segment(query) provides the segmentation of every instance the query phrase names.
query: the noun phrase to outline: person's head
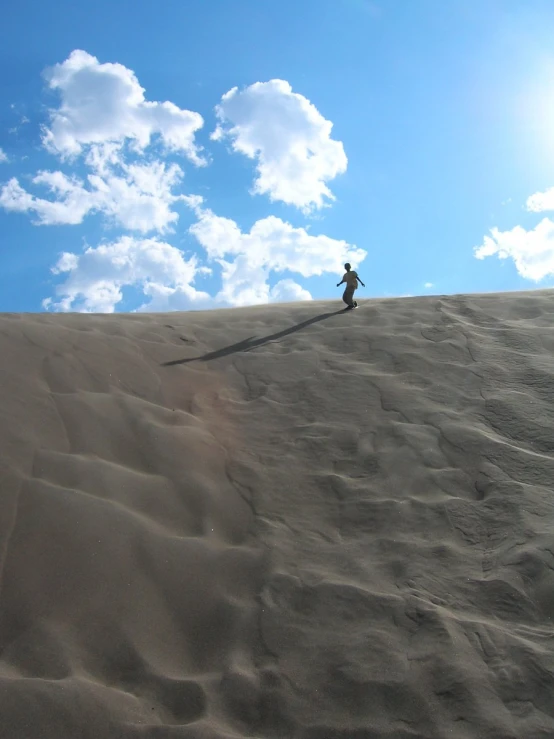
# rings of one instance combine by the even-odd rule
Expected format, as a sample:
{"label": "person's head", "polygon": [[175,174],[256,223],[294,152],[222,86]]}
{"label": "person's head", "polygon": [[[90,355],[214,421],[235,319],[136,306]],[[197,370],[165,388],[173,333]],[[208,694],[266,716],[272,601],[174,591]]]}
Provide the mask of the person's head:
{"label": "person's head", "polygon": [[350,263],[346,263],[345,262],[344,267],[346,271],[350,271],[351,267]]}

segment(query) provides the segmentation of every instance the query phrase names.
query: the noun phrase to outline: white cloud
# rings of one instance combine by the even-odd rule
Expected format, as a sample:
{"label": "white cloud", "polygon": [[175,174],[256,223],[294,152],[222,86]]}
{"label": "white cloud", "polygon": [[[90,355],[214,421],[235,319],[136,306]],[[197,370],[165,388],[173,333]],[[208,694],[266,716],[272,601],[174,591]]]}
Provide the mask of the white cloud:
{"label": "white cloud", "polygon": [[[311,300],[311,295],[290,275],[310,276],[341,272],[344,261],[357,265],[367,253],[344,241],[313,233],[272,216],[257,221],[246,233],[233,220],[218,216],[204,206],[201,196],[179,193],[184,171],[176,164],[161,160],[159,151],[179,153],[197,165],[206,164],[194,136],[203,123],[202,116],[167,102],[150,102],[133,71],[118,63],[102,63],[85,51],[75,50],[63,63],[55,65],[47,74],[48,87],[60,97],[43,129],[43,143],[49,152],[80,168],[37,172],[29,182],[12,178],[0,188],[0,206],[7,210],[31,213],[39,225],[81,224],[88,215],[100,214],[107,223],[143,236],[126,235],[78,253],[64,252],[52,270],[60,281],[43,306],[49,310],[111,312],[121,303],[125,288],[132,288],[144,294],[144,304],[137,310],[172,310],[213,305],[243,305],[281,301]],[[332,126],[306,98],[293,92],[288,82],[274,80],[228,91],[216,109],[219,123],[212,137],[231,141],[232,148],[256,161],[255,191],[308,211],[322,207],[334,197],[327,184],[346,169],[347,160],[342,143],[331,138]],[[159,238],[146,238],[146,234],[171,232],[179,218],[178,205],[187,205],[198,217],[189,231],[206,251],[207,265],[199,266],[196,257],[186,258],[182,251]],[[221,268],[221,287],[213,297],[193,287],[196,275],[211,275],[213,266]],[[146,148],[157,143],[156,156]]]}
{"label": "white cloud", "polygon": [[155,231],[164,233],[177,221],[179,216],[171,207],[183,197],[173,194],[173,188],[181,182],[183,174],[181,168],[175,164],[167,164],[160,161],[155,161],[148,163],[120,164],[117,175],[113,170],[98,174],[89,175],[88,179],[91,187],[101,196],[102,204],[100,210],[117,223],[128,229],[142,232]]}
{"label": "white cloud", "polygon": [[535,212],[554,211],[554,188],[550,188],[544,192],[537,192],[529,197],[526,202],[526,207],[528,211]]}
{"label": "white cloud", "polygon": [[150,231],[165,232],[177,221],[179,216],[171,207],[184,197],[173,195],[172,190],[182,180],[182,171],[177,165],[160,162],[126,164],[118,159],[118,152],[113,150],[102,156],[94,146],[86,162],[94,169],[85,182],[77,177],[69,177],[61,172],[40,171],[32,180],[33,184],[46,187],[56,199],[50,200],[35,196],[23,189],[16,178],[12,178],[0,191],[0,205],[9,211],[24,212],[35,212],[39,225],[81,224],[86,215],[95,212],[103,213],[111,222],[127,229],[146,233]]}
{"label": "white cloud", "polygon": [[62,311],[113,312],[121,301],[124,287],[138,287],[147,299],[139,309],[152,311],[179,310],[216,305],[236,306],[312,299],[310,293],[289,277],[285,277],[270,288],[271,273],[293,272],[308,277],[328,272],[341,273],[343,263],[348,260],[355,266],[365,258],[365,252],[346,242],[321,235],[314,236],[275,217],[266,218],[255,222],[249,233],[243,233],[233,220],[221,217],[202,207],[202,199],[198,196],[182,196],[199,218],[189,229],[204,249],[209,261],[221,266],[221,288],[213,297],[192,287],[196,274],[212,274],[209,266],[199,266],[195,257],[186,260],[180,250],[158,239],[136,239],[126,235],[115,242],[87,248],[82,255],[67,252],[62,254],[52,271],[57,275],[65,275],[65,280],[55,288],[56,296],[45,301],[44,308]]}
{"label": "white cloud", "polygon": [[313,236],[304,228],[295,227],[275,216],[270,216],[255,222],[249,233],[242,233],[237,224],[233,220],[215,215],[211,210],[199,208],[197,212],[199,216],[198,221],[191,226],[190,230],[207,252],[209,257],[215,259],[230,254],[246,254],[251,264],[258,265],[266,265],[277,272],[287,270],[300,273],[305,277],[320,275],[326,272],[341,272],[345,260],[358,265],[366,256],[366,252],[344,241],[331,238],[324,235]]}
{"label": "white cloud", "polygon": [[196,271],[196,257],[186,260],[181,250],[156,239],[135,239],[129,236],[125,236],[115,242],[87,248],[83,254],[63,253],[52,271],[56,274],[66,275],[65,281],[56,287],[56,299],[50,298],[44,301],[44,308],[53,310],[112,313],[123,297],[122,288],[129,286],[137,287],[151,300],[142,309],[161,309],[162,304],[166,307],[172,295],[178,294],[180,298],[179,308],[190,307],[209,300],[208,294],[196,291],[192,286]]}
{"label": "white cloud", "polygon": [[485,236],[483,244],[475,249],[475,256],[480,259],[495,255],[500,259],[512,259],[519,274],[526,279],[538,282],[545,278],[554,274],[554,222],[545,217],[536,227],[528,231],[519,225],[508,231],[500,231],[496,228],[491,229],[491,236]]}
{"label": "white cloud", "polygon": [[270,302],[285,302],[308,301],[313,299],[310,292],[301,287],[299,284],[290,279],[284,279],[275,284],[270,293]]}
{"label": "white cloud", "polygon": [[269,303],[270,290],[268,280],[270,270],[265,266],[250,262],[247,255],[241,254],[232,261],[219,260],[222,270],[222,287],[214,299],[221,305],[244,306]]}
{"label": "white cloud", "polygon": [[188,285],[178,286],[170,286],[157,283],[147,283],[143,289],[143,293],[150,299],[138,308],[136,312],[159,312],[182,311],[186,310],[208,308],[212,306],[213,300],[211,296],[204,292],[200,292],[195,290]]}
{"label": "white cloud", "polygon": [[211,137],[217,140],[229,137],[233,149],[257,161],[257,177],[254,184],[254,192],[268,195],[272,201],[279,200],[307,211],[324,206],[326,202],[335,199],[326,183],[347,170],[347,161],[342,142],[331,139],[332,123],[324,118],[313,104],[305,97],[292,91],[290,84],[284,80],[274,79],[264,83],[258,82],[241,91],[235,87],[225,94],[216,109],[219,124]]}
{"label": "white cloud", "polygon": [[8,157],[5,153],[1,147],[0,150],[0,163],[3,163],[8,161]]}
{"label": "white cloud", "polygon": [[197,165],[204,163],[195,141],[195,132],[203,126],[203,120],[199,113],[181,109],[172,102],[150,102],[145,99],[144,92],[133,71],[118,63],[100,63],[97,58],[81,50],[74,50],[63,63],[54,65],[47,75],[49,87],[60,94],[61,100],[59,107],[50,111],[50,125],[44,129],[43,142],[50,151],[66,156],[80,154],[85,146],[106,142],[124,143],[128,139],[137,151],[142,151],[150,144],[154,136],[158,135],[168,149],[182,153]]}
{"label": "white cloud", "polygon": [[233,305],[242,305],[266,303],[273,299],[311,299],[309,294],[290,280],[284,280],[270,291],[268,280],[271,272],[292,272],[308,277],[330,273],[340,273],[346,260],[357,266],[366,256],[366,252],[342,240],[333,239],[324,235],[312,236],[305,228],[296,228],[273,215],[255,222],[249,233],[243,233],[235,222],[230,219],[215,215],[211,210],[202,208],[197,202],[195,208],[198,218],[197,222],[191,226],[190,231],[205,249],[209,259],[216,260],[222,266],[222,287],[216,298],[218,302]]}
{"label": "white cloud", "polygon": [[81,223],[85,215],[95,208],[96,202],[94,194],[86,190],[80,180],[76,178],[70,178],[60,172],[39,172],[33,179],[33,184],[44,185],[60,199],[51,201],[32,195],[22,188],[16,178],[12,178],[2,188],[0,192],[0,205],[8,211],[21,212],[36,212],[38,224],[77,224]]}
{"label": "white cloud", "polygon": [[[62,63],[55,66],[48,74],[49,86],[60,93],[61,101],[57,109],[50,111],[50,127],[44,129],[43,142],[50,151],[61,156],[83,154],[87,173],[85,177],[69,176],[60,171],[40,171],[32,179],[32,184],[48,192],[29,192],[15,177],[0,188],[0,206],[10,211],[34,213],[38,225],[80,224],[88,214],[103,213],[109,224],[145,234],[149,232],[165,233],[173,228],[179,216],[174,207],[180,201],[188,202],[188,196],[174,194],[174,189],[182,181],[183,171],[177,164],[144,158],[144,149],[157,134],[167,148],[183,153],[196,164],[203,163],[194,140],[195,131],[204,124],[199,114],[180,109],[172,103],[149,102],[144,99],[144,91],[133,72],[120,64],[101,64],[95,57],[77,49]],[[135,155],[132,161],[129,157],[129,142]]]}
{"label": "white cloud", "polygon": [[291,302],[312,300],[311,294],[291,279],[280,280],[270,289],[268,280],[271,271],[269,267],[251,263],[247,254],[241,254],[231,262],[220,260],[220,264],[222,268],[222,288],[215,297],[215,302],[220,305],[243,306],[281,302]]}
{"label": "white cloud", "polygon": [[430,289],[434,287],[434,284],[431,282],[426,282],[424,285],[424,286],[426,289]]}

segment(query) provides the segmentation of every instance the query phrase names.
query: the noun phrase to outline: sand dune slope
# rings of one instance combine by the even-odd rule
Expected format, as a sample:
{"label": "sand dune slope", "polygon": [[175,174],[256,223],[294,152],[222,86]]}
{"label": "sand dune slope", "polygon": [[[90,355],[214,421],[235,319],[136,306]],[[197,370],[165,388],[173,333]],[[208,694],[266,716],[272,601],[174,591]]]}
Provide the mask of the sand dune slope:
{"label": "sand dune slope", "polygon": [[368,301],[353,313],[338,312],[338,303],[310,303],[202,313],[110,316],[0,315],[0,737],[12,739],[283,737],[289,739],[554,738],[554,296],[548,291],[501,295]]}

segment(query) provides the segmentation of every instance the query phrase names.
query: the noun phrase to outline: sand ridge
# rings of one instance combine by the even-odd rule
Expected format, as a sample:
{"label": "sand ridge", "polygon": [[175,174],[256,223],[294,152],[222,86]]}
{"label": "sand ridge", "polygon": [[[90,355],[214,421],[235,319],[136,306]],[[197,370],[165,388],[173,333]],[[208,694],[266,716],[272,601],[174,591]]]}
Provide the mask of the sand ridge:
{"label": "sand ridge", "polygon": [[553,294],[539,292],[365,301],[352,313],[341,312],[339,303],[320,302],[182,314],[0,316],[0,472],[2,484],[0,614],[1,737],[298,737],[302,739],[442,737],[554,737],[554,505],[551,494],[554,465]]}

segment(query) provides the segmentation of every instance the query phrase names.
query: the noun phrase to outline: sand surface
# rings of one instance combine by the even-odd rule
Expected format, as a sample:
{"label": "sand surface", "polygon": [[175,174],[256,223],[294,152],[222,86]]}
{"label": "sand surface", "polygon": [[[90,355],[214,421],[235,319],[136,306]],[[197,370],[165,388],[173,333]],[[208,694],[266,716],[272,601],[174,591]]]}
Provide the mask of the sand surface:
{"label": "sand surface", "polygon": [[554,299],[550,291],[512,294],[366,301],[351,313],[339,312],[339,301],[195,313],[113,315],[0,315],[0,736],[4,739],[219,739],[237,737],[304,739],[545,739],[554,737]]}

